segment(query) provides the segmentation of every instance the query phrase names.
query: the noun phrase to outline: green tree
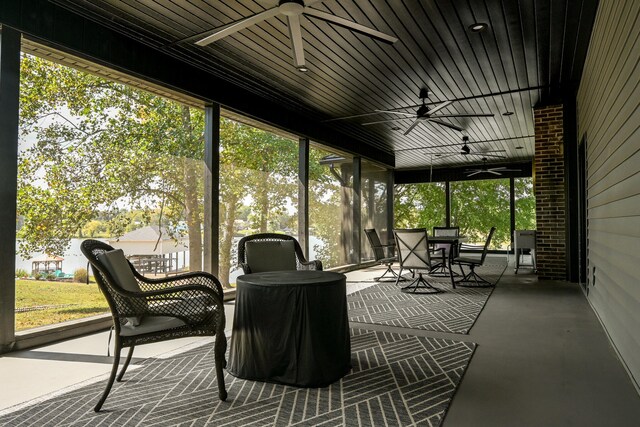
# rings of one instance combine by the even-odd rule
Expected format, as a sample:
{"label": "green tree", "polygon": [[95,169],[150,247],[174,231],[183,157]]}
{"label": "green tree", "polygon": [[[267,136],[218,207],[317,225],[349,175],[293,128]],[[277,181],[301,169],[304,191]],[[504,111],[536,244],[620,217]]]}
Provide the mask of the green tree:
{"label": "green tree", "polygon": [[123,209],[145,211],[148,218],[155,209],[160,210],[159,223],[172,235],[183,233],[180,225],[186,222],[190,252],[190,269],[201,269],[202,182],[203,135],[204,117],[203,112],[128,86],[116,83],[35,57],[24,54],[21,66],[20,123],[22,135],[35,135],[36,143],[21,150],[19,158],[18,212],[25,220],[19,232],[21,254],[39,251],[61,255],[69,245],[70,237],[78,234],[84,225],[105,213],[111,217],[107,226],[116,235],[122,235],[131,223],[131,216],[116,215]]}
{"label": "green tree", "polygon": [[[220,134],[220,251],[219,278],[224,283],[228,283],[228,274],[235,261],[234,239],[236,232],[234,224],[236,220],[245,218],[249,220],[252,232],[278,231],[281,219],[287,204],[295,206],[297,202],[297,181],[298,147],[297,143],[269,132],[227,119],[222,119]],[[295,219],[292,227],[298,227]]]}
{"label": "green tree", "polygon": [[[22,59],[20,127],[23,136],[35,137],[36,143],[22,147],[19,158],[18,211],[24,221],[19,233],[21,255],[26,256],[35,251],[61,255],[68,247],[72,236],[101,233],[119,236],[136,228],[151,224],[161,225],[172,237],[188,234],[191,270],[201,269],[204,177],[204,115],[202,110],[191,108],[132,87],[116,83],[26,54]],[[297,218],[288,212],[297,202],[298,146],[296,142],[231,120],[222,119],[220,123],[220,280],[226,284],[233,259],[236,218],[247,218],[253,233],[297,228]],[[319,236],[325,240],[341,226],[329,208],[339,203],[340,193],[332,190],[336,183],[326,166],[319,165],[319,152],[312,155],[310,174],[316,195],[332,195],[329,199],[321,197],[318,224]]]}
{"label": "green tree", "polygon": [[397,185],[394,190],[395,195],[394,202],[394,219],[396,228],[406,228],[423,227],[429,230],[434,226],[444,226],[446,221],[445,202],[445,187],[444,183],[426,183],[424,184],[419,184]]}
{"label": "green tree", "polygon": [[[497,229],[492,242],[492,248],[504,247],[510,244],[509,179],[490,179],[488,180],[460,181],[451,183],[451,222],[453,226],[459,226],[461,234],[466,235],[471,243],[483,243],[491,227],[495,225]],[[399,228],[424,227],[429,230],[434,226],[444,226],[446,217],[445,206],[445,183],[440,183],[398,185],[395,189],[394,212],[395,226]],[[535,200],[531,178],[515,179],[516,229],[535,229]]]}
{"label": "green tree", "polygon": [[451,224],[460,227],[460,233],[468,237],[470,243],[483,244],[491,227],[496,227],[496,231],[493,237],[491,247],[498,248],[507,246],[510,242],[510,216],[509,193],[509,179],[489,179],[485,180],[452,182],[451,187]]}

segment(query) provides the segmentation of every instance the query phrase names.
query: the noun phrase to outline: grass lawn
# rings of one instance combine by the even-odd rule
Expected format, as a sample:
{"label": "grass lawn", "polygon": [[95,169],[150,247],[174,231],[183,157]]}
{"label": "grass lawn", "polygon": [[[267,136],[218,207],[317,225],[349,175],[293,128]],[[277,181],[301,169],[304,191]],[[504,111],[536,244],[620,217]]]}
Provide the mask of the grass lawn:
{"label": "grass lawn", "polygon": [[109,312],[106,300],[99,290],[97,284],[76,283],[45,281],[25,280],[17,279],[16,284],[16,309],[43,306],[61,306],[16,313],[16,331],[47,325]]}

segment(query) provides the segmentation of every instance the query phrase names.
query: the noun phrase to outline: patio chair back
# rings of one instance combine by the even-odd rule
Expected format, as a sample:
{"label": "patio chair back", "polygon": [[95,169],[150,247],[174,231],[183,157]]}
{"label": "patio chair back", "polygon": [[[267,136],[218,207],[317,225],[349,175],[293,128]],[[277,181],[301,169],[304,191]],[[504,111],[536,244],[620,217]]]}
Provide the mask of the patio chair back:
{"label": "patio chair back", "polygon": [[483,265],[484,262],[487,255],[488,250],[493,236],[496,230],[495,226],[491,228],[484,245],[479,265]]}
{"label": "patio chair back", "polygon": [[385,251],[385,246],[382,245],[377,232],[376,229],[364,229],[365,233],[373,251],[375,259],[375,261],[379,261],[384,259],[388,257]]}
{"label": "patio chair back", "polygon": [[[433,226],[433,237],[459,237],[459,227],[447,227]],[[442,248],[444,249],[446,254],[449,252],[451,244],[435,244],[434,247],[435,250]]]}
{"label": "patio chair back", "polygon": [[238,262],[245,274],[268,271],[289,270],[322,270],[322,263],[318,260],[307,262],[299,242],[292,236],[276,233],[259,233],[243,237],[238,243]]}
{"label": "patio chair back", "polygon": [[425,228],[418,228],[414,229],[395,229],[394,233],[399,262],[403,269],[423,269],[430,270],[432,267],[427,232]]}

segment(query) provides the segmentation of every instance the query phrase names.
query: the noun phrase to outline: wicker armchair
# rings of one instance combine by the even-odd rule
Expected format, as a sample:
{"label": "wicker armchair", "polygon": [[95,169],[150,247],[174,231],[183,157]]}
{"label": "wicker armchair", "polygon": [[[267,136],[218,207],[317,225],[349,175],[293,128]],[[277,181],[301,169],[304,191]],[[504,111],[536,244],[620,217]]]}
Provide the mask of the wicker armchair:
{"label": "wicker armchair", "polygon": [[322,264],[320,260],[315,260],[307,262],[299,243],[294,237],[282,234],[274,233],[261,233],[243,237],[238,244],[238,262],[240,266],[245,274],[267,271],[288,270],[322,270]]}
{"label": "wicker armchair", "polygon": [[122,348],[129,347],[129,353],[116,380],[121,381],[131,360],[135,346],[189,336],[216,336],[214,348],[219,400],[226,400],[227,394],[224,381],[223,369],[226,365],[225,354],[227,344],[224,332],[225,322],[222,287],[218,280],[210,274],[202,272],[193,272],[162,279],[150,279],[140,275],[126,259],[121,250],[117,250],[105,243],[95,240],[85,240],[81,245],[81,250],[91,264],[96,282],[107,300],[114,320],[115,338],[115,350],[113,367],[104,392],[94,409],[98,413],[104,403],[116,378]]}

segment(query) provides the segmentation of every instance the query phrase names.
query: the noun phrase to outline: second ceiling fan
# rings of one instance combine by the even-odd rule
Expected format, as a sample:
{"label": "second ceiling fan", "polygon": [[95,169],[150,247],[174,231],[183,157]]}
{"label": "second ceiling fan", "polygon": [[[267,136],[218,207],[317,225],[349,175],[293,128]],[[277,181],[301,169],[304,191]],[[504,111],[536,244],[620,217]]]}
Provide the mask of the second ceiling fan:
{"label": "second ceiling fan", "polygon": [[461,127],[438,119],[441,118],[479,117],[493,117],[495,114],[487,113],[469,113],[441,114],[435,115],[433,114],[451,105],[455,101],[445,101],[431,109],[427,107],[426,103],[429,93],[428,88],[422,88],[419,94],[422,104],[413,114],[397,111],[399,109],[389,110],[374,110],[377,112],[406,116],[401,118],[384,120],[362,123],[364,125],[370,125],[382,123],[393,122],[401,120],[414,120],[413,122],[403,134],[408,135],[417,125],[424,121],[428,121],[461,132],[465,129]]}
{"label": "second ceiling fan", "polygon": [[518,172],[522,169],[513,169],[506,167],[487,167],[487,158],[483,156],[482,161],[482,165],[478,168],[473,169],[469,169],[465,171],[467,177],[470,177],[476,175],[485,173],[500,176],[505,172]]}
{"label": "second ceiling fan", "polygon": [[204,46],[256,24],[278,15],[284,15],[287,19],[290,39],[291,41],[294,64],[300,71],[307,71],[304,55],[300,18],[303,14],[308,18],[315,18],[350,30],[389,44],[395,43],[397,38],[332,14],[308,7],[312,4],[320,4],[325,0],[279,0],[276,6],[266,10],[215,29],[213,33],[194,43],[200,46]]}

